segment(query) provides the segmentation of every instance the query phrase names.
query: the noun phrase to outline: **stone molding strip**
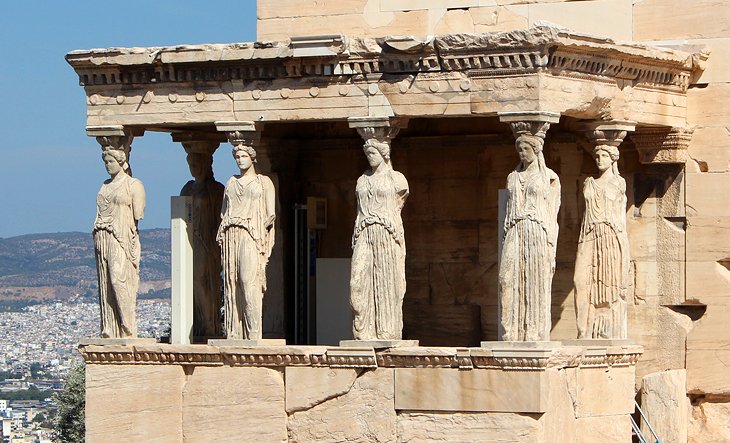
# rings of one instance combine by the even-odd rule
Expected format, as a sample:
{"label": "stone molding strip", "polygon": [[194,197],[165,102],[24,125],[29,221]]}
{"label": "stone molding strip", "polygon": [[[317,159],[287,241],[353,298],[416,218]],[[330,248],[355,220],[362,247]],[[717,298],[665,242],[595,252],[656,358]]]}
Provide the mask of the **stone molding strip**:
{"label": "stone molding strip", "polygon": [[320,366],[335,368],[374,368],[378,367],[403,368],[456,368],[464,370],[475,368],[527,371],[541,371],[550,368],[581,367],[619,367],[635,365],[643,352],[643,347],[636,345],[598,347],[574,346],[563,346],[550,349],[499,349],[432,347],[394,348],[376,351],[371,348],[351,348],[316,346],[244,347],[221,347],[202,345],[180,345],[157,344],[153,345],[83,345],[78,348],[87,364],[172,364],[214,366],[219,365],[259,367]]}

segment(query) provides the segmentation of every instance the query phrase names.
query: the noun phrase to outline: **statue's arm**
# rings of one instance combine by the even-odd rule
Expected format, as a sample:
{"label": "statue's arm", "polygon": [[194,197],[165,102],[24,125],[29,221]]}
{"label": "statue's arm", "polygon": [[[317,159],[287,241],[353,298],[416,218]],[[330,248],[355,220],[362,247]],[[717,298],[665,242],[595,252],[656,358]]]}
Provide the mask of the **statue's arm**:
{"label": "statue's arm", "polygon": [[134,179],[131,185],[132,203],[132,210],[135,221],[141,220],[144,216],[144,212],[146,204],[146,196],[145,192],[144,187],[141,181]]}
{"label": "statue's arm", "polygon": [[221,210],[220,214],[222,219],[224,218],[227,211],[228,201],[228,199],[225,192],[231,184],[230,179],[229,181],[224,188],[221,205]]}
{"label": "statue's arm", "polygon": [[188,181],[181,189],[179,196],[192,196],[192,191],[193,181]]}
{"label": "statue's arm", "polygon": [[547,226],[551,226],[550,239],[554,249],[556,248],[559,228],[558,221],[558,214],[560,209],[561,197],[561,185],[557,174],[551,171],[550,180],[551,197],[550,200],[551,207],[550,208],[550,219]]}
{"label": "statue's arm", "polygon": [[399,172],[394,171],[394,180],[396,188],[396,191],[400,199],[401,208],[405,202],[405,201],[409,194],[409,186],[407,180],[404,175]]}
{"label": "statue's arm", "polygon": [[265,226],[268,228],[273,226],[276,217],[275,212],[276,201],[275,196],[275,188],[270,178],[266,177],[264,181],[265,200],[266,204],[267,218]]}
{"label": "statue's arm", "polygon": [[560,209],[561,199],[561,184],[556,174],[551,181],[551,187],[553,195],[553,213],[552,215],[557,224],[557,217]]}
{"label": "statue's arm", "polygon": [[620,192],[619,201],[620,202],[616,210],[615,218],[616,218],[619,231],[624,233],[626,232],[627,218],[627,206],[626,183],[623,177],[619,177],[619,188]]}

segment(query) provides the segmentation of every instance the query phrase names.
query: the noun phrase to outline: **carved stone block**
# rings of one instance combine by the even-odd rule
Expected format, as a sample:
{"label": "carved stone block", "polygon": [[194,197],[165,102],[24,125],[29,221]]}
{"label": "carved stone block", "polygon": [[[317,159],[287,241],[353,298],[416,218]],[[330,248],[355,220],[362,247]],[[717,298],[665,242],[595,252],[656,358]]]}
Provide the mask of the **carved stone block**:
{"label": "carved stone block", "polygon": [[381,368],[375,371],[363,371],[354,382],[349,390],[326,401],[313,405],[311,408],[291,413],[288,420],[289,441],[305,442],[326,441],[360,441],[365,435],[369,441],[383,442],[396,440],[396,412],[393,407],[394,397],[394,370]]}
{"label": "carved stone block", "polygon": [[[498,371],[483,369],[464,371],[457,369],[437,368],[426,371],[421,369],[399,368],[395,370],[395,409],[401,410],[444,411],[481,411],[535,413],[545,412],[548,408],[547,387],[547,375],[540,371]],[[492,386],[508,386],[514,387],[508,391],[495,392]]]}
{"label": "carved stone block", "polygon": [[[196,367],[188,378],[182,391],[182,428],[185,439],[191,441],[287,441],[284,383],[284,374],[280,369],[262,368],[245,368],[224,366],[214,368]],[[231,426],[236,422],[239,426]]]}
{"label": "carved stone block", "polygon": [[[172,365],[159,366],[155,365],[106,365],[88,364],[86,368],[86,442],[108,442],[111,435],[119,441],[170,440],[183,441],[182,398],[180,393],[185,382],[185,373],[182,366]],[[144,407],[139,407],[144,398]],[[154,410],[155,414],[150,414],[149,410]]]}

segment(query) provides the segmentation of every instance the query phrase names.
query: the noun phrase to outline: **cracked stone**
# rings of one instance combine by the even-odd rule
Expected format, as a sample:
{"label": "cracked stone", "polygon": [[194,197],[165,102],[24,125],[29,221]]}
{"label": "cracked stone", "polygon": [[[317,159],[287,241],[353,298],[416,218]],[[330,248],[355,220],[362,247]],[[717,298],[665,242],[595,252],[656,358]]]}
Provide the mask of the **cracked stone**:
{"label": "cracked stone", "polygon": [[326,367],[290,367],[285,368],[286,388],[286,412],[290,413],[305,410],[331,399],[345,394],[350,391],[360,372],[356,369],[333,369]]}
{"label": "cracked stone", "polygon": [[379,442],[391,442],[396,440],[396,415],[394,407],[394,373],[393,369],[379,368],[375,370],[366,370],[356,379],[348,392],[317,404],[308,409],[289,414],[288,426],[289,440],[301,443],[306,442],[335,441],[342,442],[358,441]]}

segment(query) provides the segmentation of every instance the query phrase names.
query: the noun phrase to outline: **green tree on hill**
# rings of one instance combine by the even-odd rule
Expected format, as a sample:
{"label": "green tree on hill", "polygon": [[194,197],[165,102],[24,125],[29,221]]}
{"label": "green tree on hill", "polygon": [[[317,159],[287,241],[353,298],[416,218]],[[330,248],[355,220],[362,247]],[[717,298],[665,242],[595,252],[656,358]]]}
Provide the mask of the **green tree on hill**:
{"label": "green tree on hill", "polygon": [[58,409],[53,421],[54,435],[54,440],[59,442],[76,443],[84,442],[85,430],[85,366],[83,361],[70,370],[62,391],[54,395],[53,399],[56,404]]}

